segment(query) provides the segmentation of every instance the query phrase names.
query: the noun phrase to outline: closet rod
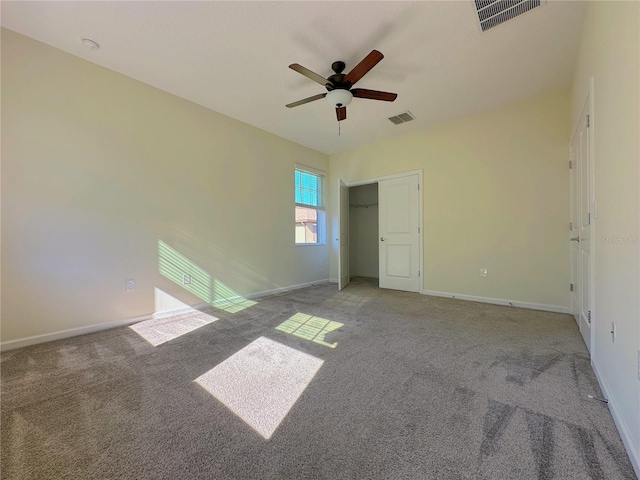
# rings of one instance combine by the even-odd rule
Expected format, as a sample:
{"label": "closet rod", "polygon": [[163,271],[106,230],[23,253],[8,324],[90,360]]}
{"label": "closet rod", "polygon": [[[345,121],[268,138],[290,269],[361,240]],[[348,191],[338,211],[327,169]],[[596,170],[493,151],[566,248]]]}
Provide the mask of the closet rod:
{"label": "closet rod", "polygon": [[376,206],[379,204],[377,203],[374,203],[370,204],[361,204],[363,205],[357,204],[350,204],[349,206],[353,208],[368,208],[372,206]]}

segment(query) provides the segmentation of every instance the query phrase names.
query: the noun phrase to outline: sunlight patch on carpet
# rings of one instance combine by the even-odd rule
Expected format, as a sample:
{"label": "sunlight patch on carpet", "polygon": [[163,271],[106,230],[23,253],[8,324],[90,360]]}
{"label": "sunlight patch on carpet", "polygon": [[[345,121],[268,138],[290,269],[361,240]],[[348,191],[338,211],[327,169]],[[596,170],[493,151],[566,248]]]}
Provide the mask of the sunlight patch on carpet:
{"label": "sunlight patch on carpet", "polygon": [[263,437],[268,440],[273,434],[321,367],[324,361],[264,337],[260,337],[206,373],[194,380],[198,384],[222,403]]}
{"label": "sunlight patch on carpet", "polygon": [[337,342],[331,343],[325,342],[325,335],[340,328],[343,324],[318,317],[302,313],[297,313],[275,328],[277,330],[286,333],[332,348],[337,347]]}
{"label": "sunlight patch on carpet", "polygon": [[191,332],[203,326],[218,320],[218,318],[196,310],[194,308],[193,313],[189,313],[162,318],[156,318],[128,326],[153,346],[157,346]]}

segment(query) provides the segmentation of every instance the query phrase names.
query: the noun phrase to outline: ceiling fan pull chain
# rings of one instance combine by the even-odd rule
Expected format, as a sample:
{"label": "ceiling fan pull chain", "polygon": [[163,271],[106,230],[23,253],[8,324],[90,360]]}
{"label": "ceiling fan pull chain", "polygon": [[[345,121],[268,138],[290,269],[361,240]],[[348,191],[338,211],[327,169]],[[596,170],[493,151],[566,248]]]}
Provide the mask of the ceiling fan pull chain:
{"label": "ceiling fan pull chain", "polygon": [[341,122],[338,122],[339,132],[339,136],[341,136]]}

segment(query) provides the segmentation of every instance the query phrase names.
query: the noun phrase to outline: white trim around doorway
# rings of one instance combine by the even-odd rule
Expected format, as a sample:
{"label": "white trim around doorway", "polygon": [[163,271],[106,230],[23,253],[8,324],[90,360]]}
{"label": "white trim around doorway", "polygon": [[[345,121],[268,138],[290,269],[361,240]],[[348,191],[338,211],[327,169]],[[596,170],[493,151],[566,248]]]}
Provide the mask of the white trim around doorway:
{"label": "white trim around doorway", "polygon": [[[418,175],[419,192],[418,197],[418,211],[420,231],[419,234],[419,268],[420,274],[419,279],[418,292],[422,292],[424,287],[424,242],[423,235],[424,229],[423,208],[424,204],[423,191],[424,187],[423,182],[423,170],[421,169],[396,174],[349,182],[342,178],[337,178],[338,184],[341,180],[348,188],[376,183],[385,180],[400,178],[413,175]],[[338,208],[338,223],[340,220],[340,212]]]}

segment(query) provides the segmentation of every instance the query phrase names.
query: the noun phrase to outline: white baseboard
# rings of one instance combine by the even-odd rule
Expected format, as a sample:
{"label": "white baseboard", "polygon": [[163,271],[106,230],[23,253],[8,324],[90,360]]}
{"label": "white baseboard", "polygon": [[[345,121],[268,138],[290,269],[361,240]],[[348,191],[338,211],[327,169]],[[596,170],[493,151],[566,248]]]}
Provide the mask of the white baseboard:
{"label": "white baseboard", "polygon": [[637,477],[640,478],[640,445],[635,445],[633,438],[630,433],[629,427],[625,422],[621,414],[613,392],[609,387],[604,377],[601,373],[594,358],[592,358],[592,366],[599,384],[604,396],[608,401],[608,405],[615,424],[631,461]]}
{"label": "white baseboard", "polygon": [[91,325],[67,329],[55,332],[32,336],[0,343],[0,352],[47,342],[68,338],[76,336],[128,325],[153,318],[152,314],[138,316]]}
{"label": "white baseboard", "polygon": [[154,313],[148,317],[151,319],[159,319],[166,318],[179,315],[187,314],[192,312],[197,311],[210,305],[204,302],[202,303],[196,304],[182,308]]}
{"label": "white baseboard", "polygon": [[[215,301],[213,305],[206,303],[200,303],[180,309],[156,313],[153,313],[96,324],[68,329],[55,332],[32,336],[4,342],[0,343],[0,351],[6,351],[37,344],[58,340],[118,327],[124,326],[147,320],[162,318],[188,313],[195,310],[199,310],[208,306],[215,306]],[[321,284],[328,283],[330,279],[323,279],[317,281],[305,283],[258,292],[234,299],[225,299],[224,302],[247,299],[255,299]]]}
{"label": "white baseboard", "polygon": [[337,278],[330,278],[329,281],[331,283],[339,283],[339,279]]}
{"label": "white baseboard", "polygon": [[320,280],[303,283],[285,287],[275,288],[277,289],[267,290],[247,295],[243,298],[250,299],[255,299],[277,294],[283,293],[304,288],[323,284],[330,283],[330,279],[322,279]]}
{"label": "white baseboard", "polygon": [[569,314],[571,313],[570,307],[566,307],[533,303],[523,302],[519,301],[467,295],[443,292],[426,290],[420,292],[425,295],[435,296],[449,298],[493,304],[511,306],[530,309]]}

